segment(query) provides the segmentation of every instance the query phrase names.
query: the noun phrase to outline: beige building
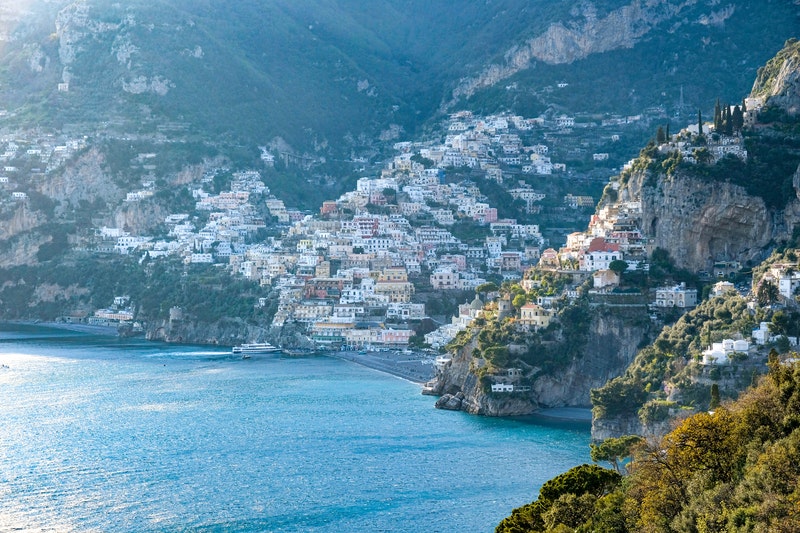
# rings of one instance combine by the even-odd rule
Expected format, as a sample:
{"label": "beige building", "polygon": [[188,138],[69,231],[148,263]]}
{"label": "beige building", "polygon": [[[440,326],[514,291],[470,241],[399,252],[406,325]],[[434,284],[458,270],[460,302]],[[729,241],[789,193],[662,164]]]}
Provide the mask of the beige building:
{"label": "beige building", "polygon": [[537,329],[546,328],[550,323],[552,314],[551,311],[537,304],[531,303],[527,303],[520,308],[520,323],[527,326],[531,326]]}
{"label": "beige building", "polygon": [[391,303],[399,303],[410,302],[411,298],[414,293],[414,286],[411,282],[403,281],[379,281],[375,283],[374,294],[380,296],[386,296]]}

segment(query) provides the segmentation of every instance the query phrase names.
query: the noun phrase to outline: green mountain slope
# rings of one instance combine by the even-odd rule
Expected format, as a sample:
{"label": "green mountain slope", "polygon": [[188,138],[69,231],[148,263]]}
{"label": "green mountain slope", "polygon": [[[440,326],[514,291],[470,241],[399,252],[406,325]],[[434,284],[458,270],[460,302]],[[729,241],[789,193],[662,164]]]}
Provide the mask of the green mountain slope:
{"label": "green mountain slope", "polygon": [[[628,112],[642,106],[677,100],[680,87],[685,86],[687,107],[707,106],[723,87],[735,94],[744,92],[729,80],[748,79],[747,73],[766,60],[797,27],[797,6],[787,2],[764,2],[755,7],[740,1],[685,3],[668,0],[655,2],[595,1],[575,6],[572,1],[517,0],[430,2],[419,0],[243,0],[229,3],[181,0],[113,2],[102,1],[33,0],[0,5],[0,105],[12,115],[2,120],[11,125],[84,125],[95,130],[97,122],[113,132],[155,132],[263,143],[279,136],[299,150],[344,153],[370,144],[377,137],[390,140],[404,130],[408,138],[441,111],[464,106],[539,111],[551,105],[602,112]],[[537,59],[536,53],[555,27],[567,28],[572,39],[583,42],[585,58],[575,63],[553,64],[554,58]],[[481,87],[469,97],[453,98],[454,91],[472,79],[483,79]],[[511,65],[514,75],[486,79],[486,72]],[[571,83],[567,91],[548,92],[545,88],[562,79]],[[557,58],[562,43],[554,42],[547,52]],[[533,55],[523,62],[519,55],[530,44]],[[631,34],[615,40],[616,25]]]}

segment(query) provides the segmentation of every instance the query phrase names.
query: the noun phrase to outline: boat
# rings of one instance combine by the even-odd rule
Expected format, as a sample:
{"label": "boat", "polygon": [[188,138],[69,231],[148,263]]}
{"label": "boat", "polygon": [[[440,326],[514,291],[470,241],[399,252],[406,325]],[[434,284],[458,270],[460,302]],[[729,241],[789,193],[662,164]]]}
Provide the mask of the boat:
{"label": "boat", "polygon": [[247,343],[235,346],[231,349],[233,354],[241,354],[243,359],[247,359],[256,354],[261,354],[276,353],[281,351],[280,349],[268,343],[264,342],[265,343]]}

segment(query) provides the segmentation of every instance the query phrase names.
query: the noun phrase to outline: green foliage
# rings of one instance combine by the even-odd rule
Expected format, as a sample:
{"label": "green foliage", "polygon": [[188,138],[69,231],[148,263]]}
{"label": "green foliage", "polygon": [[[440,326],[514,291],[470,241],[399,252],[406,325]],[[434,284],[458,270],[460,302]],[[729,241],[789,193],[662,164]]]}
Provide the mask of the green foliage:
{"label": "green foliage", "polygon": [[594,465],[585,464],[573,468],[547,482],[541,487],[538,498],[535,502],[513,510],[512,514],[501,522],[494,531],[498,533],[511,533],[555,530],[561,525],[571,528],[577,527],[588,520],[596,509],[599,513],[608,507],[608,499],[597,505],[604,497],[614,492],[619,486],[622,478],[617,472]]}
{"label": "green foliage", "polygon": [[516,295],[515,295],[512,301],[512,305],[517,309],[521,308],[527,302],[527,298],[525,294],[518,294]]}
{"label": "green foliage", "polygon": [[677,408],[677,403],[672,401],[653,399],[644,404],[638,413],[639,418],[643,425],[647,426],[656,423],[662,422],[670,418],[673,409]]}
{"label": "green foliage", "polygon": [[[182,263],[160,261],[140,265],[136,259],[125,257],[103,259],[86,257],[77,262],[49,262],[36,267],[18,267],[0,271],[0,279],[8,282],[0,292],[0,317],[7,319],[34,318],[54,319],[76,309],[96,309],[110,306],[115,296],[129,295],[136,308],[135,319],[149,321],[167,319],[170,307],[177,306],[182,308],[187,318],[207,323],[233,317],[257,323],[269,323],[277,307],[258,309],[254,305],[258,297],[269,296],[257,283],[234,278],[226,271],[209,265],[191,265],[186,269]],[[47,284],[66,289],[71,287],[81,289],[66,291],[71,296],[53,301],[41,301],[34,295],[39,284]]]}
{"label": "green foliage", "polygon": [[612,438],[606,439],[598,444],[590,443],[590,456],[593,462],[606,461],[611,463],[615,471],[620,473],[620,461],[632,455],[634,447],[642,443],[644,439],[637,435],[627,435],[617,438]]}
{"label": "green foliage", "polygon": [[718,384],[714,383],[711,387],[711,398],[709,404],[709,409],[714,410],[720,406],[720,395],[719,388]]}
{"label": "green foliage", "polygon": [[[645,421],[660,421],[671,407],[663,403],[660,395],[666,383],[678,383],[687,384],[691,381],[686,373],[691,367],[687,364],[712,343],[744,333],[749,334],[756,324],[753,316],[748,312],[746,300],[734,292],[702,302],[697,308],[683,315],[674,325],[664,328],[653,343],[640,351],[624,375],[611,380],[602,387],[591,392],[594,415],[600,418],[612,418],[620,416],[630,416],[635,412]],[[707,406],[709,399],[707,387],[698,392],[699,396],[687,394],[687,402],[690,398],[697,401],[697,407]],[[642,410],[648,400],[659,400],[650,403],[646,409]]]}
{"label": "green foliage", "polygon": [[626,271],[628,267],[628,262],[621,260],[613,260],[609,265],[609,269],[620,275]]}
{"label": "green foliage", "polygon": [[800,491],[800,364],[780,362],[773,356],[768,376],[739,399],[718,408],[713,414],[703,412],[688,418],[658,441],[630,436],[592,446],[593,459],[632,453],[626,478],[608,479],[605,485],[591,472],[571,470],[544,484],[537,501],[517,509],[499,524],[496,531],[509,532],[599,531],[661,533],[726,531],[731,532],[796,531],[800,526],[797,504]]}

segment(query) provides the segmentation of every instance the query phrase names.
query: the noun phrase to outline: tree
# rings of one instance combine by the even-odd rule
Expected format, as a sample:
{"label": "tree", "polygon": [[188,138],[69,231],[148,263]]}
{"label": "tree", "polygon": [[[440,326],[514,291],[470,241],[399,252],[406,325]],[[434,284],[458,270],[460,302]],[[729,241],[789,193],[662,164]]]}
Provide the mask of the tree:
{"label": "tree", "polygon": [[720,396],[719,387],[717,383],[712,384],[710,394],[711,396],[709,404],[709,410],[713,410],[718,408],[720,404]]}
{"label": "tree", "polygon": [[636,445],[640,444],[644,440],[639,435],[627,435],[617,438],[610,438],[606,439],[599,444],[590,443],[590,456],[593,462],[608,461],[612,466],[616,472],[621,474],[620,462],[626,458],[631,456]]}
{"label": "tree", "polygon": [[475,288],[476,293],[481,294],[486,294],[491,292],[495,292],[499,290],[499,288],[496,283],[492,282],[486,282],[479,285]]}
{"label": "tree", "polygon": [[770,305],[776,301],[780,295],[778,287],[772,282],[768,280],[763,280],[756,290],[756,298],[759,305],[764,306]]}
{"label": "tree", "polygon": [[512,304],[514,308],[518,309],[525,305],[527,301],[527,296],[524,294],[518,294],[512,299]]}
{"label": "tree", "polygon": [[382,189],[382,193],[388,204],[396,204],[397,191],[390,187]]}
{"label": "tree", "polygon": [[790,319],[787,313],[781,310],[777,311],[773,314],[771,322],[768,327],[770,332],[777,335],[787,335],[790,324]]}
{"label": "tree", "polygon": [[740,132],[744,125],[744,115],[742,109],[737,105],[734,109],[731,117],[732,127],[734,131]]}
{"label": "tree", "polygon": [[623,260],[615,260],[609,263],[609,269],[616,273],[616,274],[621,276],[628,267],[628,263]]}
{"label": "tree", "polygon": [[713,160],[713,156],[709,150],[705,148],[697,148],[693,150],[693,155],[696,161],[701,164],[710,164]]}
{"label": "tree", "polygon": [[731,113],[730,106],[726,104],[725,109],[725,121],[724,119],[725,134],[729,136],[733,135],[734,127]]}
{"label": "tree", "polygon": [[700,110],[698,110],[698,116],[697,114],[698,122],[698,136],[702,136],[703,134],[703,126],[702,115]]}
{"label": "tree", "polygon": [[722,112],[720,102],[717,98],[714,111],[714,128],[716,132],[720,132],[722,129]]}
{"label": "tree", "polygon": [[664,144],[666,141],[666,135],[662,126],[659,126],[657,130],[656,139],[656,143],[659,145]]}

